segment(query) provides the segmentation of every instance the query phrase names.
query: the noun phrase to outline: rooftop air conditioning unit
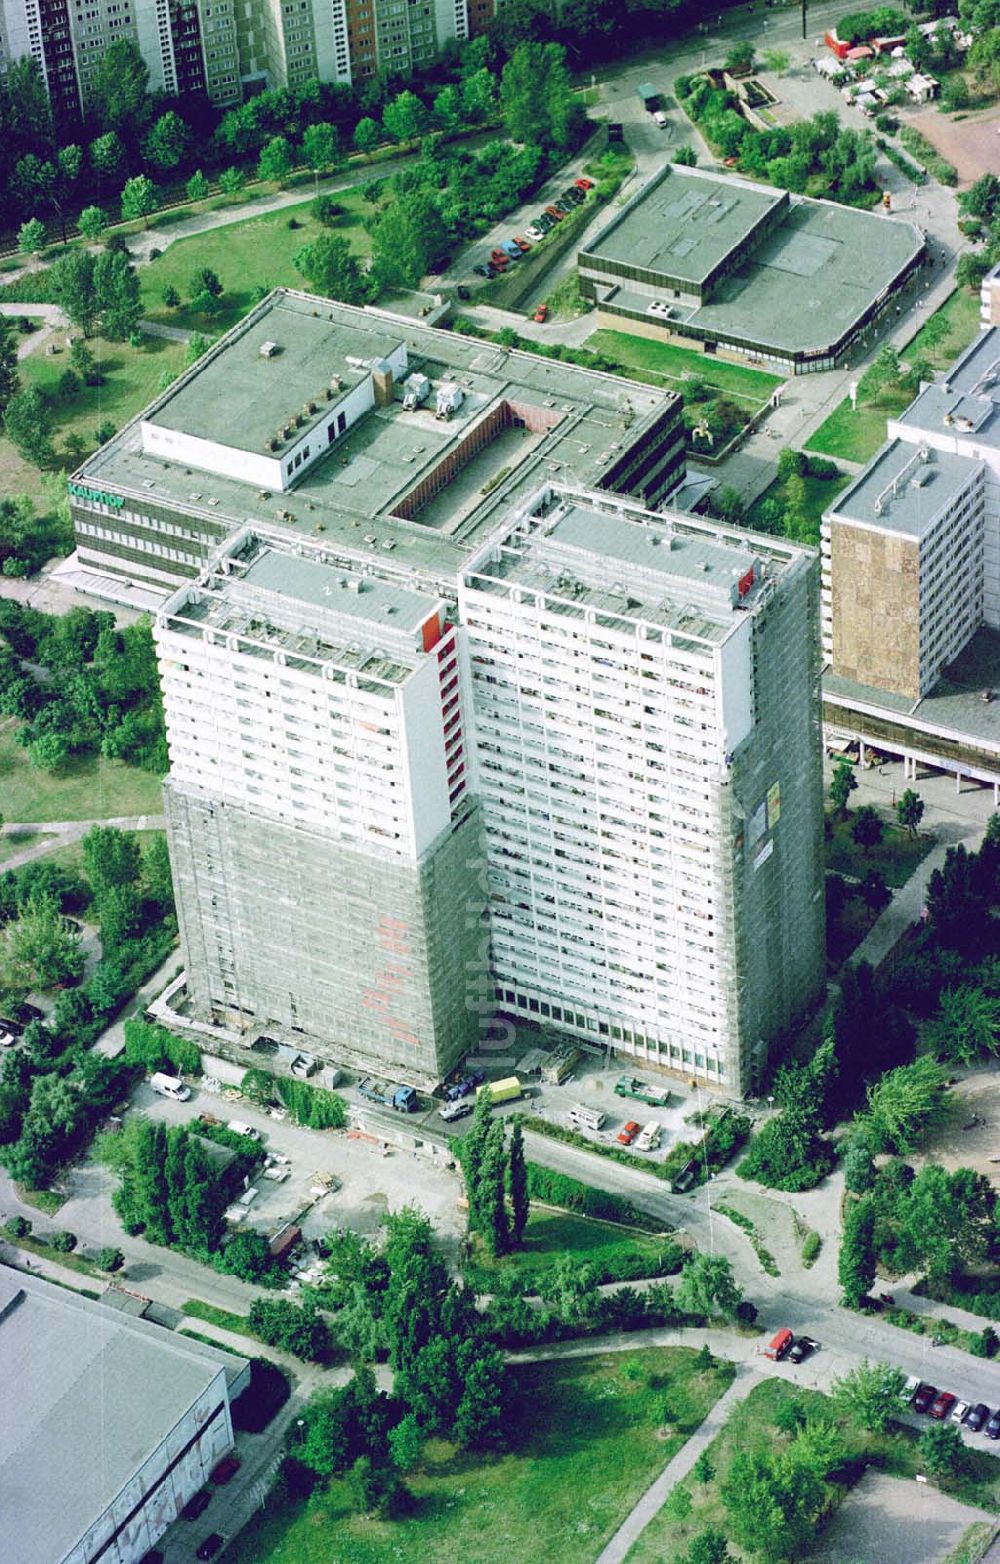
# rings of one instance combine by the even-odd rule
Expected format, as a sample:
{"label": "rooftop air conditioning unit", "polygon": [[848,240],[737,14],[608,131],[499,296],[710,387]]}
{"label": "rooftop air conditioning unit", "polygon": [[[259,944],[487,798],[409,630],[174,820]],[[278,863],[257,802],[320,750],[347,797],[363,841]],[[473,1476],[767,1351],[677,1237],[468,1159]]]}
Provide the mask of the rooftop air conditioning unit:
{"label": "rooftop air conditioning unit", "polygon": [[271,340],[267,340],[260,345],[259,352],[260,357],[270,358],[276,355],[279,351],[279,345],[275,342]]}

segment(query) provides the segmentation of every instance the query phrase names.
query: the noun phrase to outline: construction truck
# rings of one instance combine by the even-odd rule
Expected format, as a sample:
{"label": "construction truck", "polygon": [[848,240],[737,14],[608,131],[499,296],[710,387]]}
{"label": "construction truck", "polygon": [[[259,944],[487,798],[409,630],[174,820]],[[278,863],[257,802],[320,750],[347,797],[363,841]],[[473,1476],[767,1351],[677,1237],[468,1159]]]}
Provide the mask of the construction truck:
{"label": "construction truck", "polygon": [[486,1091],[490,1091],[492,1104],[496,1105],[505,1102],[519,1099],[523,1094],[523,1087],[518,1077],[513,1076],[494,1082],[486,1082],[477,1088],[477,1098]]}
{"label": "construction truck", "polygon": [[638,1078],[623,1075],[616,1083],[614,1090],[616,1095],[640,1101],[650,1106],[665,1107],[670,1103],[671,1094],[668,1089],[656,1087]]}
{"label": "construction truck", "polygon": [[418,1110],[420,1105],[416,1090],[410,1086],[381,1083],[371,1078],[366,1078],[358,1083],[357,1089],[360,1095],[374,1103],[389,1107],[395,1111],[407,1113]]}

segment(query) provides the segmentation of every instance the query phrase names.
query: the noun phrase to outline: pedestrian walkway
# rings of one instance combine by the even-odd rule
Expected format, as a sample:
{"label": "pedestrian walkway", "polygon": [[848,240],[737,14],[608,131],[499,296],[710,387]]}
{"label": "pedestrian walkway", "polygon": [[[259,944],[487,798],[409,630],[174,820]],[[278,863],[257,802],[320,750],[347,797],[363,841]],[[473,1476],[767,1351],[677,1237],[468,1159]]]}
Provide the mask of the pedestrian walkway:
{"label": "pedestrian walkway", "polygon": [[121,830],[136,831],[165,830],[165,816],[158,815],[102,818],[64,822],[5,822],[0,828],[0,836],[16,837],[32,833],[39,833],[44,839],[13,853],[3,861],[3,870],[14,870],[53,851],[76,842],[94,826],[110,826]]}
{"label": "pedestrian walkway", "polygon": [[725,1425],[735,1408],[761,1380],[761,1375],[745,1365],[739,1365],[733,1382],[710,1410],[705,1419],[647,1490],[599,1555],[596,1564],[621,1564],[640,1535],[659,1512],[671,1491],[688,1476],[699,1457]]}

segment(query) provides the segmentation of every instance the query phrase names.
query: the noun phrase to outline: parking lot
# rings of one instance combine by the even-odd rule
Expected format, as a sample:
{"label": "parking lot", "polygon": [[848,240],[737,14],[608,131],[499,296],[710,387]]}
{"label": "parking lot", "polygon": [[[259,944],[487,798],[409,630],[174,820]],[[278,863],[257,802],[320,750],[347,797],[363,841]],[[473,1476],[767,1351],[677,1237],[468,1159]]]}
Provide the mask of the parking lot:
{"label": "parking lot", "polygon": [[850,1492],[824,1531],[820,1544],[806,1555],[805,1564],[842,1564],[845,1560],[877,1561],[881,1564],[939,1564],[957,1545],[966,1529],[975,1522],[991,1518],[984,1512],[956,1500],[929,1483],[916,1484],[869,1470]]}

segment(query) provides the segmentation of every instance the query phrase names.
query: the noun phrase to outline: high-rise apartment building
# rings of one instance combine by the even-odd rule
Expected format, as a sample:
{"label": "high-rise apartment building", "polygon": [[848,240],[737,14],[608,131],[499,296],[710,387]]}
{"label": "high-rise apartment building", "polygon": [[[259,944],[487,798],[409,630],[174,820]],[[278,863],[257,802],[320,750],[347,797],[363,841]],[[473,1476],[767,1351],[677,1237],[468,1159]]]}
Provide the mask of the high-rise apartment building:
{"label": "high-rise apartment building", "polygon": [[263,0],[0,0],[0,68],[29,53],[38,61],[56,115],[75,118],[89,102],[95,70],[107,45],[121,37],[135,42],[149,69],[151,90],[173,94],[202,93],[222,108],[239,102],[245,94],[266,87],[295,87],[310,79],[349,84],[379,75],[408,75],[431,67],[446,44],[470,37],[467,0]]}
{"label": "high-rise apartment building", "polygon": [[832,735],[901,755],[914,772],[918,763],[940,766],[996,786],[1000,777],[1000,704],[993,699],[1000,684],[1000,328],[982,331],[944,374],[923,386],[909,408],[887,422],[887,442],[827,510],[822,526],[825,721]]}

